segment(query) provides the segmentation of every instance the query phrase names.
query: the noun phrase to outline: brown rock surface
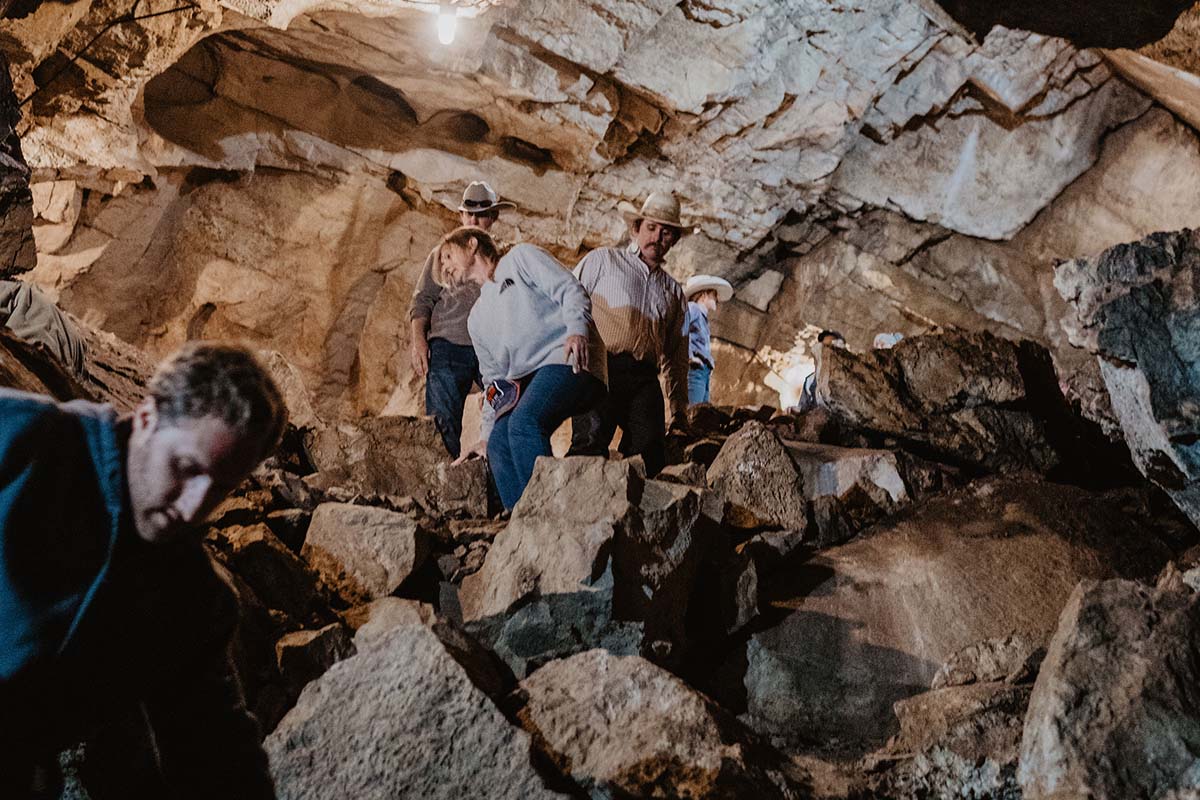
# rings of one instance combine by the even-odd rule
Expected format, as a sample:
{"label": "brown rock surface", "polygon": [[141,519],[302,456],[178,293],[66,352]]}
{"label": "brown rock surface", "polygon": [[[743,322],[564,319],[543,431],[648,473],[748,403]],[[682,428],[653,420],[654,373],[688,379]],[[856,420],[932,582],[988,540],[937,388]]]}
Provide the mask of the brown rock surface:
{"label": "brown rock surface", "polygon": [[1165,489],[1194,524],[1200,526],[1200,335],[1200,299],[1200,229],[1156,234],[1140,242],[1114,247],[1096,259],[1067,262],[1056,268],[1055,285],[1074,311],[1064,322],[1073,344],[1096,356],[1112,405],[1133,458],[1142,473]]}
{"label": "brown rock surface", "polygon": [[429,551],[428,535],[413,517],[380,508],[338,503],[324,503],[314,511],[302,553],[303,557],[329,587],[350,604],[372,600],[391,594],[422,564]]}
{"label": "brown rock surface", "polygon": [[310,800],[354,797],[369,800],[406,796],[449,799],[467,797],[538,799],[565,796],[550,790],[531,764],[531,736],[510,724],[479,686],[503,686],[503,677],[483,674],[479,662],[460,662],[458,644],[446,641],[425,625],[401,625],[374,646],[336,665],[303,691],[298,702],[265,742],[279,797]]}
{"label": "brown rock surface", "polygon": [[[463,620],[521,676],[545,661],[600,646],[621,654],[644,654],[659,660],[679,661],[687,645],[685,623],[701,565],[711,545],[700,494],[686,486],[642,479],[639,461],[611,461],[587,456],[561,459],[539,459],[532,478],[506,529],[497,536],[480,571],[463,579],[461,598]],[[580,503],[579,487],[588,487],[588,501]]]}
{"label": "brown rock surface", "polygon": [[355,649],[350,633],[342,623],[332,623],[320,629],[299,631],[286,634],[276,642],[275,651],[280,672],[295,697],[307,683],[318,678],[337,662],[354,655]]}
{"label": "brown rock surface", "polygon": [[728,439],[709,468],[707,476],[708,486],[727,503],[725,522],[744,528],[754,528],[766,525],[804,529],[807,525],[807,498],[802,477],[791,455],[778,436],[762,423],[749,423]]}
{"label": "brown rock surface", "polygon": [[696,798],[807,798],[807,778],[798,768],[705,697],[668,672],[640,658],[614,656],[602,650],[593,650],[547,664],[520,684],[528,699],[520,718],[561,769],[593,796]]}
{"label": "brown rock surface", "polygon": [[228,565],[252,588],[259,599],[269,608],[284,612],[297,624],[303,625],[310,619],[328,618],[328,612],[323,609],[325,601],[319,592],[315,575],[310,572],[305,563],[290,550],[263,523],[246,526],[235,526],[222,529],[209,536]]}
{"label": "brown rock surface", "polygon": [[1103,495],[1023,477],[987,480],[947,496],[926,501],[899,520],[878,528],[872,536],[826,551],[776,577],[766,591],[776,609],[791,612],[780,625],[757,633],[750,639],[745,677],[749,717],[755,729],[792,740],[832,735],[846,741],[882,739],[894,729],[893,702],[926,690],[941,664],[966,646],[1018,630],[1043,635],[1052,630],[1075,584],[1082,578],[1154,575],[1171,553],[1156,537],[1154,523],[1139,512],[1136,498],[1126,493]]}
{"label": "brown rock surface", "polygon": [[1195,743],[1200,734],[1200,596],[1178,582],[1154,588],[1128,581],[1083,581],[1067,602],[1033,690],[1023,732],[1019,777],[1024,796],[1033,800],[1084,796],[1102,800],[1136,797],[1159,798],[1173,791],[1200,790]]}

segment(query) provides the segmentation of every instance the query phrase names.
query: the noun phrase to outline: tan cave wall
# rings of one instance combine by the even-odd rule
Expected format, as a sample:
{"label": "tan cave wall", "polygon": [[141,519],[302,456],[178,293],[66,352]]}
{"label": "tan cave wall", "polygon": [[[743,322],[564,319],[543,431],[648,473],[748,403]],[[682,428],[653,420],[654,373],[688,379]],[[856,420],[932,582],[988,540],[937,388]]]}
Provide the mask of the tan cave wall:
{"label": "tan cave wall", "polygon": [[744,354],[739,364],[718,368],[721,396],[758,401],[764,385],[796,384],[812,367],[810,345],[821,328],[838,329],[854,349],[869,349],[876,333],[890,331],[912,335],[940,325],[989,330],[1011,338],[1032,338],[1050,346],[1065,382],[1085,405],[1105,402],[1094,360],[1071,347],[1060,323],[1067,310],[1052,282],[1055,262],[1082,254],[1096,255],[1115,244],[1137,240],[1153,232],[1200,226],[1200,137],[1164,108],[1156,107],[1107,136],[1100,159],[1010,241],[991,241],[952,233],[939,226],[914,222],[895,212],[871,210],[826,238],[805,255],[779,264],[779,290],[763,312],[738,299],[714,321],[715,334],[732,342]]}
{"label": "tan cave wall", "polygon": [[[219,3],[115,28],[27,106],[20,132],[32,173],[38,265],[30,275],[68,310],[159,356],[189,336],[234,336],[280,352],[296,366],[325,416],[420,410],[419,386],[407,364],[406,305],[419,264],[436,238],[455,224],[453,210],[464,182],[483,176],[521,207],[500,221],[503,238],[546,245],[569,266],[588,248],[616,241],[622,229],[616,206],[662,188],[676,189],[696,230],[672,254],[670,267],[679,279],[701,271],[728,277],[738,294],[715,319],[718,361],[713,398],[721,404],[790,399],[812,362],[809,346],[819,328],[836,328],[863,350],[876,333],[956,326],[1036,339],[1051,346],[1072,392],[1087,406],[1103,410],[1093,359],[1068,346],[1058,324],[1064,310],[1049,281],[1055,259],[1083,257],[1154,231],[1199,225],[1197,137],[1154,85],[1138,83],[1100,54],[1051,37],[998,27],[975,39],[913,0],[853,0],[835,5],[737,0],[714,6],[655,0],[530,0],[465,23],[454,46],[442,49],[429,37],[429,15],[399,7],[362,14],[346,3],[307,13],[248,16]],[[0,19],[0,36],[14,42],[13,81],[22,97],[124,6],[114,0],[43,5],[22,20]],[[253,4],[301,12],[306,4]]]}
{"label": "tan cave wall", "polygon": [[192,337],[231,337],[280,352],[298,368],[324,415],[352,415],[380,411],[396,391],[395,412],[416,412],[415,387],[408,364],[407,305],[422,261],[448,224],[446,212],[415,209],[378,179],[359,177],[324,178],[303,173],[266,170],[243,174],[185,170],[161,173],[155,181],[126,188],[115,198],[62,181],[55,188],[81,206],[69,242],[51,225],[34,229],[42,249],[34,280],[57,294],[61,304],[86,320],[160,356]]}

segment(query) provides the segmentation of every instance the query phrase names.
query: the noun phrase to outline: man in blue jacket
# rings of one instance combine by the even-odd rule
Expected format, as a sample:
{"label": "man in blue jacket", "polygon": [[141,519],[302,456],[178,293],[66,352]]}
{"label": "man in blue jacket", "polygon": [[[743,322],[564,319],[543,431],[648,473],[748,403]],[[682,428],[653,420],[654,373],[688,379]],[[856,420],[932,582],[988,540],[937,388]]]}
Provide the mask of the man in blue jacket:
{"label": "man in blue jacket", "polygon": [[0,798],[56,796],[55,752],[82,740],[86,742],[84,783],[92,797],[272,798],[274,793],[254,721],[246,712],[226,654],[236,615],[236,599],[206,558],[196,526],[276,445],[286,416],[279,391],[249,350],[233,346],[193,341],[166,361],[150,381],[148,395],[129,417],[119,419],[111,407],[76,401],[60,405],[44,397],[0,389]]}

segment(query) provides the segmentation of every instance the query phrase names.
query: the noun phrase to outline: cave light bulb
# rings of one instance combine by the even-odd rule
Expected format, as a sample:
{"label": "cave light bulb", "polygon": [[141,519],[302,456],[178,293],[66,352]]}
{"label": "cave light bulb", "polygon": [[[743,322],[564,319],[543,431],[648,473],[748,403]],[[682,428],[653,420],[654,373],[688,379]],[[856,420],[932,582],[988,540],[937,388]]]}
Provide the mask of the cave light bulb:
{"label": "cave light bulb", "polygon": [[457,10],[448,4],[441,4],[438,9],[437,24],[438,39],[442,45],[450,45],[454,41],[457,23]]}

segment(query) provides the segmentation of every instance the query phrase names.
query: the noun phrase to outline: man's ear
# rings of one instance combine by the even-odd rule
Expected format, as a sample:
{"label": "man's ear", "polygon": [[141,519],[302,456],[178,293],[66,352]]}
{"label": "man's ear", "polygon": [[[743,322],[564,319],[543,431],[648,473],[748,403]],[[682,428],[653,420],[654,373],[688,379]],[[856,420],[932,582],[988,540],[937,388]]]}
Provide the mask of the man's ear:
{"label": "man's ear", "polygon": [[146,436],[155,430],[158,418],[155,400],[151,397],[145,397],[135,408],[132,416],[133,436]]}

